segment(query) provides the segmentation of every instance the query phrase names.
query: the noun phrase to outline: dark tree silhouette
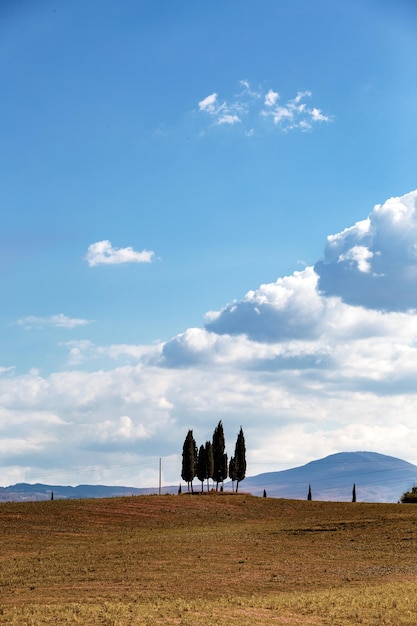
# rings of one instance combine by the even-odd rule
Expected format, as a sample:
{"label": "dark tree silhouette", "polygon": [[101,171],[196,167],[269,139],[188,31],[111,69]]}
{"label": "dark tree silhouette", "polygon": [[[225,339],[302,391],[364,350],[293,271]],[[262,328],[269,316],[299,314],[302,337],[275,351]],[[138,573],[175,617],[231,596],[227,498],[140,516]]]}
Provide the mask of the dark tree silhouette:
{"label": "dark tree silhouette", "polygon": [[242,427],[241,426],[236,442],[234,459],[237,485],[236,483],[236,492],[238,492],[239,483],[245,478],[246,474],[246,451],[245,440]]}
{"label": "dark tree silhouette", "polygon": [[[224,479],[228,477],[228,455],[225,453],[224,452],[223,459],[223,476],[222,481],[223,483]],[[224,486],[222,483],[221,490],[222,492],[224,487]]]}
{"label": "dark tree silhouette", "polygon": [[237,468],[235,460],[235,457],[231,457],[229,464],[229,478],[231,479],[232,483],[232,492],[234,492],[234,482],[238,480]]}
{"label": "dark tree silhouette", "polygon": [[352,492],[352,502],[356,502],[356,486],[354,482]]}
{"label": "dark tree silhouette", "polygon": [[190,491],[190,485],[193,492],[193,487],[192,482],[194,478],[196,473],[197,455],[196,450],[197,450],[192,430],[189,430],[183,445],[182,462],[182,471],[181,476],[183,480],[187,482],[188,486],[188,491]]}
{"label": "dark tree silhouette", "polygon": [[307,497],[308,500],[312,500],[312,498],[311,485],[309,484],[308,496]]}
{"label": "dark tree silhouette", "polygon": [[214,471],[214,464],[213,451],[212,442],[210,441],[206,441],[205,447],[206,455],[206,471],[207,487],[207,491],[209,491],[209,479],[212,478]]}
{"label": "dark tree silhouette", "polygon": [[400,499],[401,503],[409,503],[416,504],[417,502],[417,487],[413,486],[411,490],[404,493],[403,494]]}
{"label": "dark tree silhouette", "polygon": [[217,492],[219,483],[224,481],[227,476],[227,456],[225,453],[225,440],[222,422],[220,420],[214,431],[212,443],[213,453],[213,473],[212,477],[216,485],[216,490]]}
{"label": "dark tree silhouette", "polygon": [[201,492],[205,491],[204,490],[204,482],[207,477],[207,462],[206,449],[204,445],[201,445],[198,452],[197,469],[196,473],[197,477],[201,482]]}

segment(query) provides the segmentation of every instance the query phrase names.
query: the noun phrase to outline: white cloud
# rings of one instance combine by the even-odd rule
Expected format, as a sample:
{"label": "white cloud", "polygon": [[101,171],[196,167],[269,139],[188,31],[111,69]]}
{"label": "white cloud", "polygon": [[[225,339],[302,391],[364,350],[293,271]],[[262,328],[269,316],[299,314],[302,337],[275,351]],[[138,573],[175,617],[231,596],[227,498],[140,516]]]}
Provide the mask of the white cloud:
{"label": "white cloud", "polygon": [[60,343],[62,347],[68,348],[69,355],[67,364],[73,366],[82,364],[91,361],[105,360],[116,361],[130,361],[135,362],[148,360],[149,361],[157,359],[161,353],[162,345],[158,342],[152,345],[140,345],[118,344],[106,346],[100,346],[96,345],[90,340],[74,340]]}
{"label": "white cloud", "polygon": [[371,267],[370,260],[375,254],[365,246],[355,245],[346,252],[340,255],[337,262],[339,263],[345,261],[351,261],[357,265],[357,269],[361,272],[368,273],[371,271]]}
{"label": "white cloud", "polygon": [[14,324],[22,327],[28,330],[31,329],[41,329],[51,327],[71,329],[92,323],[92,321],[78,318],[71,318],[61,313],[62,314],[53,315],[48,317],[28,316],[18,319]]}
{"label": "white cloud", "polygon": [[[306,91],[300,92],[297,93],[297,95],[292,102],[296,104],[299,104],[301,101],[302,100],[307,97],[312,97],[312,92],[307,90]],[[305,106],[304,104],[303,107]]]}
{"label": "white cloud", "polygon": [[311,117],[314,122],[318,122],[322,121],[323,122],[327,122],[331,121],[331,117],[322,113],[320,109],[314,107],[310,112]]}
{"label": "white cloud", "polygon": [[124,415],[115,420],[107,420],[99,425],[98,432],[98,436],[100,443],[104,443],[108,444],[122,442],[128,442],[132,441],[136,443],[140,440],[145,439],[149,436],[146,427],[141,423],[136,423],[128,416]]}
{"label": "white cloud", "polygon": [[217,97],[218,97],[216,93],[213,93],[205,98],[201,101],[199,103],[199,109],[202,111],[207,111],[211,113],[214,113],[217,109]]}
{"label": "white cloud", "polygon": [[271,88],[267,93],[265,97],[265,102],[264,100],[265,106],[269,107],[274,106],[279,98],[279,92],[274,92]]}
{"label": "white cloud", "polygon": [[[274,123],[277,125],[286,120],[293,120],[294,116],[293,112],[289,107],[278,106],[274,108],[272,115]],[[269,116],[269,112],[264,114]]]}
{"label": "white cloud", "polygon": [[237,113],[243,109],[242,105],[236,102],[232,104],[229,104],[225,102],[221,103],[218,102],[218,97],[217,93],[213,93],[199,102],[199,110],[207,113],[214,119],[214,123],[218,125],[231,125],[241,122],[240,118]]}
{"label": "white cloud", "polygon": [[65,342],[61,344],[69,348],[69,356],[68,365],[77,365],[83,362],[86,358],[86,353],[92,350],[94,344],[89,340],[75,340],[73,341]]}
{"label": "white cloud", "polygon": [[132,247],[120,248],[114,248],[109,240],[103,240],[90,245],[87,252],[86,259],[90,267],[102,264],[142,263],[148,263],[152,261],[154,256],[154,251],[144,250],[139,252],[134,250]]}
{"label": "white cloud", "polygon": [[240,79],[239,84],[244,88],[242,93],[238,94],[235,98],[240,99],[245,96],[249,96],[250,98],[257,99],[261,99],[263,95],[261,90],[252,89],[252,88],[249,81],[245,79],[246,80],[241,80]]}
{"label": "white cloud", "polygon": [[284,105],[278,104],[278,94],[270,90],[265,99],[265,104],[266,108],[262,110],[262,115],[273,119],[274,124],[280,126],[284,130],[288,130],[299,129],[303,131],[311,130],[314,124],[321,122],[328,122],[332,121],[332,117],[324,114],[317,107],[309,108],[304,100],[312,97],[311,91],[298,92],[295,98],[289,100]]}
{"label": "white cloud", "polygon": [[323,259],[314,266],[319,276],[319,288],[327,295],[338,295],[348,303],[394,311],[405,311],[409,309],[417,309],[417,291],[416,287],[417,273],[417,190],[400,197],[394,197],[381,204],[376,205],[367,219],[361,221],[337,234],[329,236]]}
{"label": "white cloud", "polygon": [[169,367],[188,367],[201,364],[232,364],[245,366],[255,358],[268,358],[271,354],[275,354],[274,350],[263,344],[255,344],[245,337],[236,338],[229,335],[220,335],[201,328],[190,328],[164,344],[156,362]]}
{"label": "white cloud", "polygon": [[311,130],[315,124],[330,122],[333,117],[324,113],[317,106],[309,107],[305,100],[312,97],[312,93],[308,91],[298,92],[295,97],[285,102],[280,102],[280,94],[271,88],[266,91],[261,89],[253,90],[246,79],[238,82],[244,89],[230,98],[220,101],[216,92],[209,95],[199,102],[199,111],[209,116],[214,125],[232,125],[240,123],[243,131],[248,137],[265,129],[265,124],[261,124],[262,119],[266,122],[271,121],[272,125],[286,131],[297,129],[303,131]]}
{"label": "white cloud", "polygon": [[311,337],[317,333],[315,321],[321,321],[324,303],[318,294],[316,289],[318,277],[312,268],[307,268],[301,272],[296,272],[291,276],[278,279],[275,283],[265,284],[255,291],[249,291],[242,300],[228,305],[216,315],[211,311],[207,328],[212,331],[221,334],[228,333],[235,334],[246,333],[252,340],[263,341],[279,340],[292,337]]}
{"label": "white cloud", "polygon": [[220,115],[217,121],[217,124],[221,125],[222,124],[230,124],[232,125],[241,121],[239,117],[237,115],[227,114],[223,114],[225,115]]}

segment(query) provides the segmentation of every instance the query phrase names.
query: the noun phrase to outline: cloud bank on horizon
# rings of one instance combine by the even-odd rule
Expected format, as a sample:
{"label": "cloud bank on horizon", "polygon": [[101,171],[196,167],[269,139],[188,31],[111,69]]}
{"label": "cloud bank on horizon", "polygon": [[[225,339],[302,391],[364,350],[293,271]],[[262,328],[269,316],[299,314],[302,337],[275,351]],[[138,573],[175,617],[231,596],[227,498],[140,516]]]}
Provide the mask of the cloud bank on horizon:
{"label": "cloud bank on horizon", "polygon": [[[417,363],[416,269],[417,263],[417,190],[375,206],[367,218],[337,234],[329,235],[323,258],[314,265],[261,286],[216,312],[208,312],[205,327],[188,329],[167,341],[148,346],[111,345],[99,347],[89,340],[73,340],[62,345],[70,351],[67,368],[44,377],[37,369],[20,376],[5,363],[0,370],[0,405],[1,416],[0,451],[4,465],[3,482],[17,482],[21,480],[68,481],[68,468],[75,468],[72,483],[83,481],[84,470],[90,471],[89,481],[131,482],[132,466],[137,467],[136,485],[156,484],[157,457],[165,456],[165,482],[178,483],[180,451],[185,430],[193,426],[196,437],[203,440],[211,436],[211,426],[222,417],[230,439],[242,424],[247,435],[250,475],[277,468],[277,462],[291,466],[300,461],[347,449],[373,449],[417,462],[414,446]],[[88,322],[60,315],[47,318],[28,317],[18,322],[26,328],[52,324],[73,329]],[[101,252],[93,249],[92,258],[101,253],[134,260],[138,254],[128,247],[115,252],[110,243]],[[105,461],[91,466],[92,455]],[[120,454],[126,461],[126,471],[120,464]],[[60,448],[65,440],[65,456]]]}

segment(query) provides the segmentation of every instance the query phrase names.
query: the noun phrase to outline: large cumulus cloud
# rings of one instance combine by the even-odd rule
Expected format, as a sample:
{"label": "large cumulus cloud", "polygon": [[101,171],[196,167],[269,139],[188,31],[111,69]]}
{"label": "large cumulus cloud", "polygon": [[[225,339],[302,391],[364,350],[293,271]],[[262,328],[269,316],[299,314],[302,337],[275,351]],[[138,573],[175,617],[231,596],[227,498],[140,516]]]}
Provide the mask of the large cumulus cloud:
{"label": "large cumulus cloud", "polygon": [[311,267],[250,292],[240,301],[233,302],[220,311],[209,313],[210,321],[205,328],[188,329],[164,344],[158,356],[158,364],[168,368],[212,367],[227,367],[264,372],[280,371],[280,381],[286,380],[286,385],[293,385],[295,376],[298,383],[302,377],[307,385],[312,378],[326,380],[327,385],[339,385],[346,389],[359,385],[362,389],[380,386],[381,393],[395,392],[395,384],[401,377],[405,385],[403,363],[407,370],[417,371],[413,364],[417,354],[414,344],[417,338],[417,315],[396,311],[389,312],[347,304],[338,296],[325,296],[317,291],[318,276]]}
{"label": "large cumulus cloud", "polygon": [[319,289],[327,296],[338,295],[347,303],[390,311],[404,311],[417,308],[417,215],[416,211],[417,199],[417,190],[400,197],[394,197],[381,204],[376,205],[368,218],[334,235],[329,235],[323,258],[314,266],[319,278]]}
{"label": "large cumulus cloud", "polygon": [[209,321],[205,328],[218,334],[245,334],[250,338],[257,341],[276,341],[293,338],[312,338],[316,337],[320,327],[320,321],[323,310],[323,301],[317,292],[317,276],[312,268],[307,268],[302,272],[296,272],[291,276],[278,279],[275,283],[261,285],[257,290],[248,292],[242,300],[228,305],[219,312],[212,312],[208,315]]}

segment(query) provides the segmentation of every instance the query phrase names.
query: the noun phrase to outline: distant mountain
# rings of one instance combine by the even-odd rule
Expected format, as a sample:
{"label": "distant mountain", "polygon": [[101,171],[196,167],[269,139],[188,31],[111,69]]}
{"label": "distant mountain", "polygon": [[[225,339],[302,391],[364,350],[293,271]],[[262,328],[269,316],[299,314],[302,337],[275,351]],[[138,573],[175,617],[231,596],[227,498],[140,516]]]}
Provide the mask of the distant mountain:
{"label": "distant mountain", "polygon": [[344,501],[351,501],[353,484],[356,484],[356,497],[358,502],[397,502],[403,493],[417,483],[417,466],[397,458],[372,452],[345,452],[331,455],[292,469],[262,474],[246,478],[240,485],[240,490],[261,496],[265,488],[268,497],[306,499],[309,485],[311,485],[313,500]]}
{"label": "distant mountain", "polygon": [[[158,493],[158,488],[140,488],[117,486],[89,485],[79,485],[75,487],[54,485],[21,483],[4,488],[0,488],[0,502],[11,501],[31,501],[50,500],[53,492],[54,499],[104,498],[110,497],[137,495],[148,495]],[[163,487],[161,493],[177,493],[178,487]]]}
{"label": "distant mountain", "polygon": [[[372,452],[345,452],[331,455],[292,469],[266,473],[248,477],[240,484],[240,490],[261,497],[265,488],[268,497],[299,499],[306,499],[309,485],[311,485],[313,500],[342,501],[351,501],[353,484],[356,484],[356,497],[358,502],[397,502],[403,493],[417,484],[417,466],[397,458]],[[94,498],[157,494],[159,488],[140,488],[116,486],[91,485],[67,486],[20,483],[16,485],[0,489],[0,502],[15,501],[49,500],[53,491],[54,499]],[[178,486],[167,486],[162,488],[162,493],[177,494]],[[230,483],[225,483],[225,491],[232,489]],[[194,489],[198,492],[201,483],[196,483]]]}

